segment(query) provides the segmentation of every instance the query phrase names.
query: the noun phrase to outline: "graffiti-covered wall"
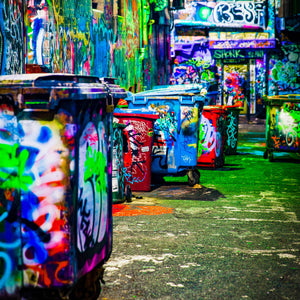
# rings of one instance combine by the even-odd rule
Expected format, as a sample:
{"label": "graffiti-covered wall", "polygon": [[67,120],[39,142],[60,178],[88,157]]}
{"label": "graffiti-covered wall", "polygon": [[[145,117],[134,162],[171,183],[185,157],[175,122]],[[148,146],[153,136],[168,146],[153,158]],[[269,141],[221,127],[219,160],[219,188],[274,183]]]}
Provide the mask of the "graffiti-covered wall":
{"label": "graffiti-covered wall", "polygon": [[0,3],[0,74],[5,74],[22,73],[24,70],[24,50],[23,27],[23,1],[19,0],[1,0]]}
{"label": "graffiti-covered wall", "polygon": [[37,71],[70,73],[88,75],[95,75],[101,77],[116,77],[121,86],[134,92],[149,88],[159,83],[163,84],[167,82],[169,77],[169,66],[168,43],[169,26],[168,22],[161,24],[159,19],[152,18],[151,10],[157,14],[166,12],[168,1],[151,1],[151,7],[148,0],[131,0],[119,1],[120,8],[116,8],[118,1],[106,0],[99,9],[92,9],[92,0],[71,0],[67,1],[57,0],[29,0],[25,1],[15,0],[0,0],[0,59],[1,74],[29,73]]}
{"label": "graffiti-covered wall", "polygon": [[300,44],[291,43],[292,44],[283,45],[281,48],[282,50],[281,54],[272,55],[269,61],[269,88],[268,95],[300,94]]}

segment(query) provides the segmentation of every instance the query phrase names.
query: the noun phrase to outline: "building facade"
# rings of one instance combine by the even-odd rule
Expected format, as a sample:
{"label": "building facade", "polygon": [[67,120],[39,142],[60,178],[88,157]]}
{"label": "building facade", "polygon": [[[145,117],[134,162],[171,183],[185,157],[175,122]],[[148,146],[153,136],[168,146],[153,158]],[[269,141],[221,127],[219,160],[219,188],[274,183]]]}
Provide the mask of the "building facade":
{"label": "building facade", "polygon": [[[286,42],[287,38],[285,32],[289,32],[290,28],[283,29],[283,24],[289,22],[295,25],[299,19],[296,8],[291,9],[293,16],[290,21],[284,19],[279,13],[283,3],[276,0],[260,1],[255,0],[249,1],[217,1],[219,0],[197,2],[186,0],[184,9],[179,10],[174,13],[174,25],[171,35],[171,47],[172,67],[171,82],[178,84],[194,82],[218,82],[219,92],[217,103],[230,105],[239,101],[243,102],[243,113],[256,114],[260,110],[263,96],[284,93],[293,93],[299,91],[299,85],[297,81],[300,75],[299,68],[299,47],[296,40],[290,35],[290,40]],[[295,31],[300,29],[295,27]]]}

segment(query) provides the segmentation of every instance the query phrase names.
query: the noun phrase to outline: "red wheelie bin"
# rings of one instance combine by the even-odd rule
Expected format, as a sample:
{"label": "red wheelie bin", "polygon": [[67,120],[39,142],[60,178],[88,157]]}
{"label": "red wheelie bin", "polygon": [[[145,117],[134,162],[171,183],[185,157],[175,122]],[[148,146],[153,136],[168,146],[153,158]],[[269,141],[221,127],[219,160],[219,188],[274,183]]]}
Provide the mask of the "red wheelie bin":
{"label": "red wheelie bin", "polygon": [[129,184],[132,191],[151,191],[151,152],[153,140],[153,130],[154,122],[159,118],[158,114],[150,111],[137,109],[120,109],[116,108],[114,112],[114,118],[120,123],[125,125],[123,132],[124,143],[123,144],[124,172],[125,184]]}
{"label": "red wheelie bin", "polygon": [[198,167],[216,168],[223,167],[225,160],[225,156],[224,149],[226,137],[225,135],[226,123],[225,125],[227,112],[223,106],[204,106],[203,109],[199,131],[198,153],[197,162]]}

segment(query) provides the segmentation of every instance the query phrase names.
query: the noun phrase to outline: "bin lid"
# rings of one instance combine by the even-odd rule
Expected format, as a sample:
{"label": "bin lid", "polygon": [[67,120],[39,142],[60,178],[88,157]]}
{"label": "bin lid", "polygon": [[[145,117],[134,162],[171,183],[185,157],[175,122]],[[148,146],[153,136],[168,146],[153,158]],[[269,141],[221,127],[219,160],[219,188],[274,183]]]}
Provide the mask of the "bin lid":
{"label": "bin lid", "polygon": [[114,117],[120,117],[127,118],[125,117],[132,118],[136,118],[134,117],[140,118],[157,119],[159,118],[159,114],[155,111],[149,110],[145,108],[137,109],[127,109],[115,108],[113,113]]}
{"label": "bin lid", "polygon": [[222,105],[208,105],[203,107],[203,111],[209,111],[217,113],[224,113],[226,112],[226,108]]}
{"label": "bin lid", "polygon": [[269,102],[299,102],[300,100],[300,94],[287,94],[285,95],[280,95],[268,96],[264,97],[264,101]]}
{"label": "bin lid", "polygon": [[105,98],[107,97],[108,93],[107,87],[102,83],[101,83],[99,78],[95,76],[91,76],[57,73],[34,73],[34,74],[0,75],[0,95],[6,95],[13,98],[15,106],[21,109],[29,108],[33,109],[37,108],[50,109],[54,109],[62,99],[75,101],[82,100]]}
{"label": "bin lid", "polygon": [[127,97],[128,96],[127,91],[123,88],[116,84],[116,78],[108,77],[104,77],[100,78],[100,80],[101,83],[105,84],[105,85],[114,98],[121,99],[123,99]]}
{"label": "bin lid", "polygon": [[224,108],[229,111],[235,111],[239,112],[243,110],[243,107],[242,107],[238,105],[224,105]]}
{"label": "bin lid", "polygon": [[135,94],[131,95],[134,96],[138,96],[136,95],[143,96],[162,96],[183,95],[193,95],[200,94],[201,92],[205,87],[199,84],[184,84],[180,85],[168,85],[156,86],[151,90],[149,90]]}
{"label": "bin lid", "polygon": [[176,85],[164,86],[160,88],[157,87],[153,89],[131,95],[124,99],[135,104],[139,104],[143,105],[146,104],[148,99],[155,100],[178,100],[182,104],[192,104],[196,102],[200,102],[205,103],[205,96],[201,94],[200,85],[186,84],[188,85]]}

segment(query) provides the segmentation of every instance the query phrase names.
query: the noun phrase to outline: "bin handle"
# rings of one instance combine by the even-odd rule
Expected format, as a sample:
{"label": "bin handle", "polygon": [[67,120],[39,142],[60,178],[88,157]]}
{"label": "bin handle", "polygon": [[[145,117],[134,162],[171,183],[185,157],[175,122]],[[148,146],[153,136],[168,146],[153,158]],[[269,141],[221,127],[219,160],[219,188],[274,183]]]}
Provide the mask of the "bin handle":
{"label": "bin handle", "polygon": [[194,104],[195,102],[195,97],[191,96],[180,96],[179,98],[179,102],[182,104]]}

